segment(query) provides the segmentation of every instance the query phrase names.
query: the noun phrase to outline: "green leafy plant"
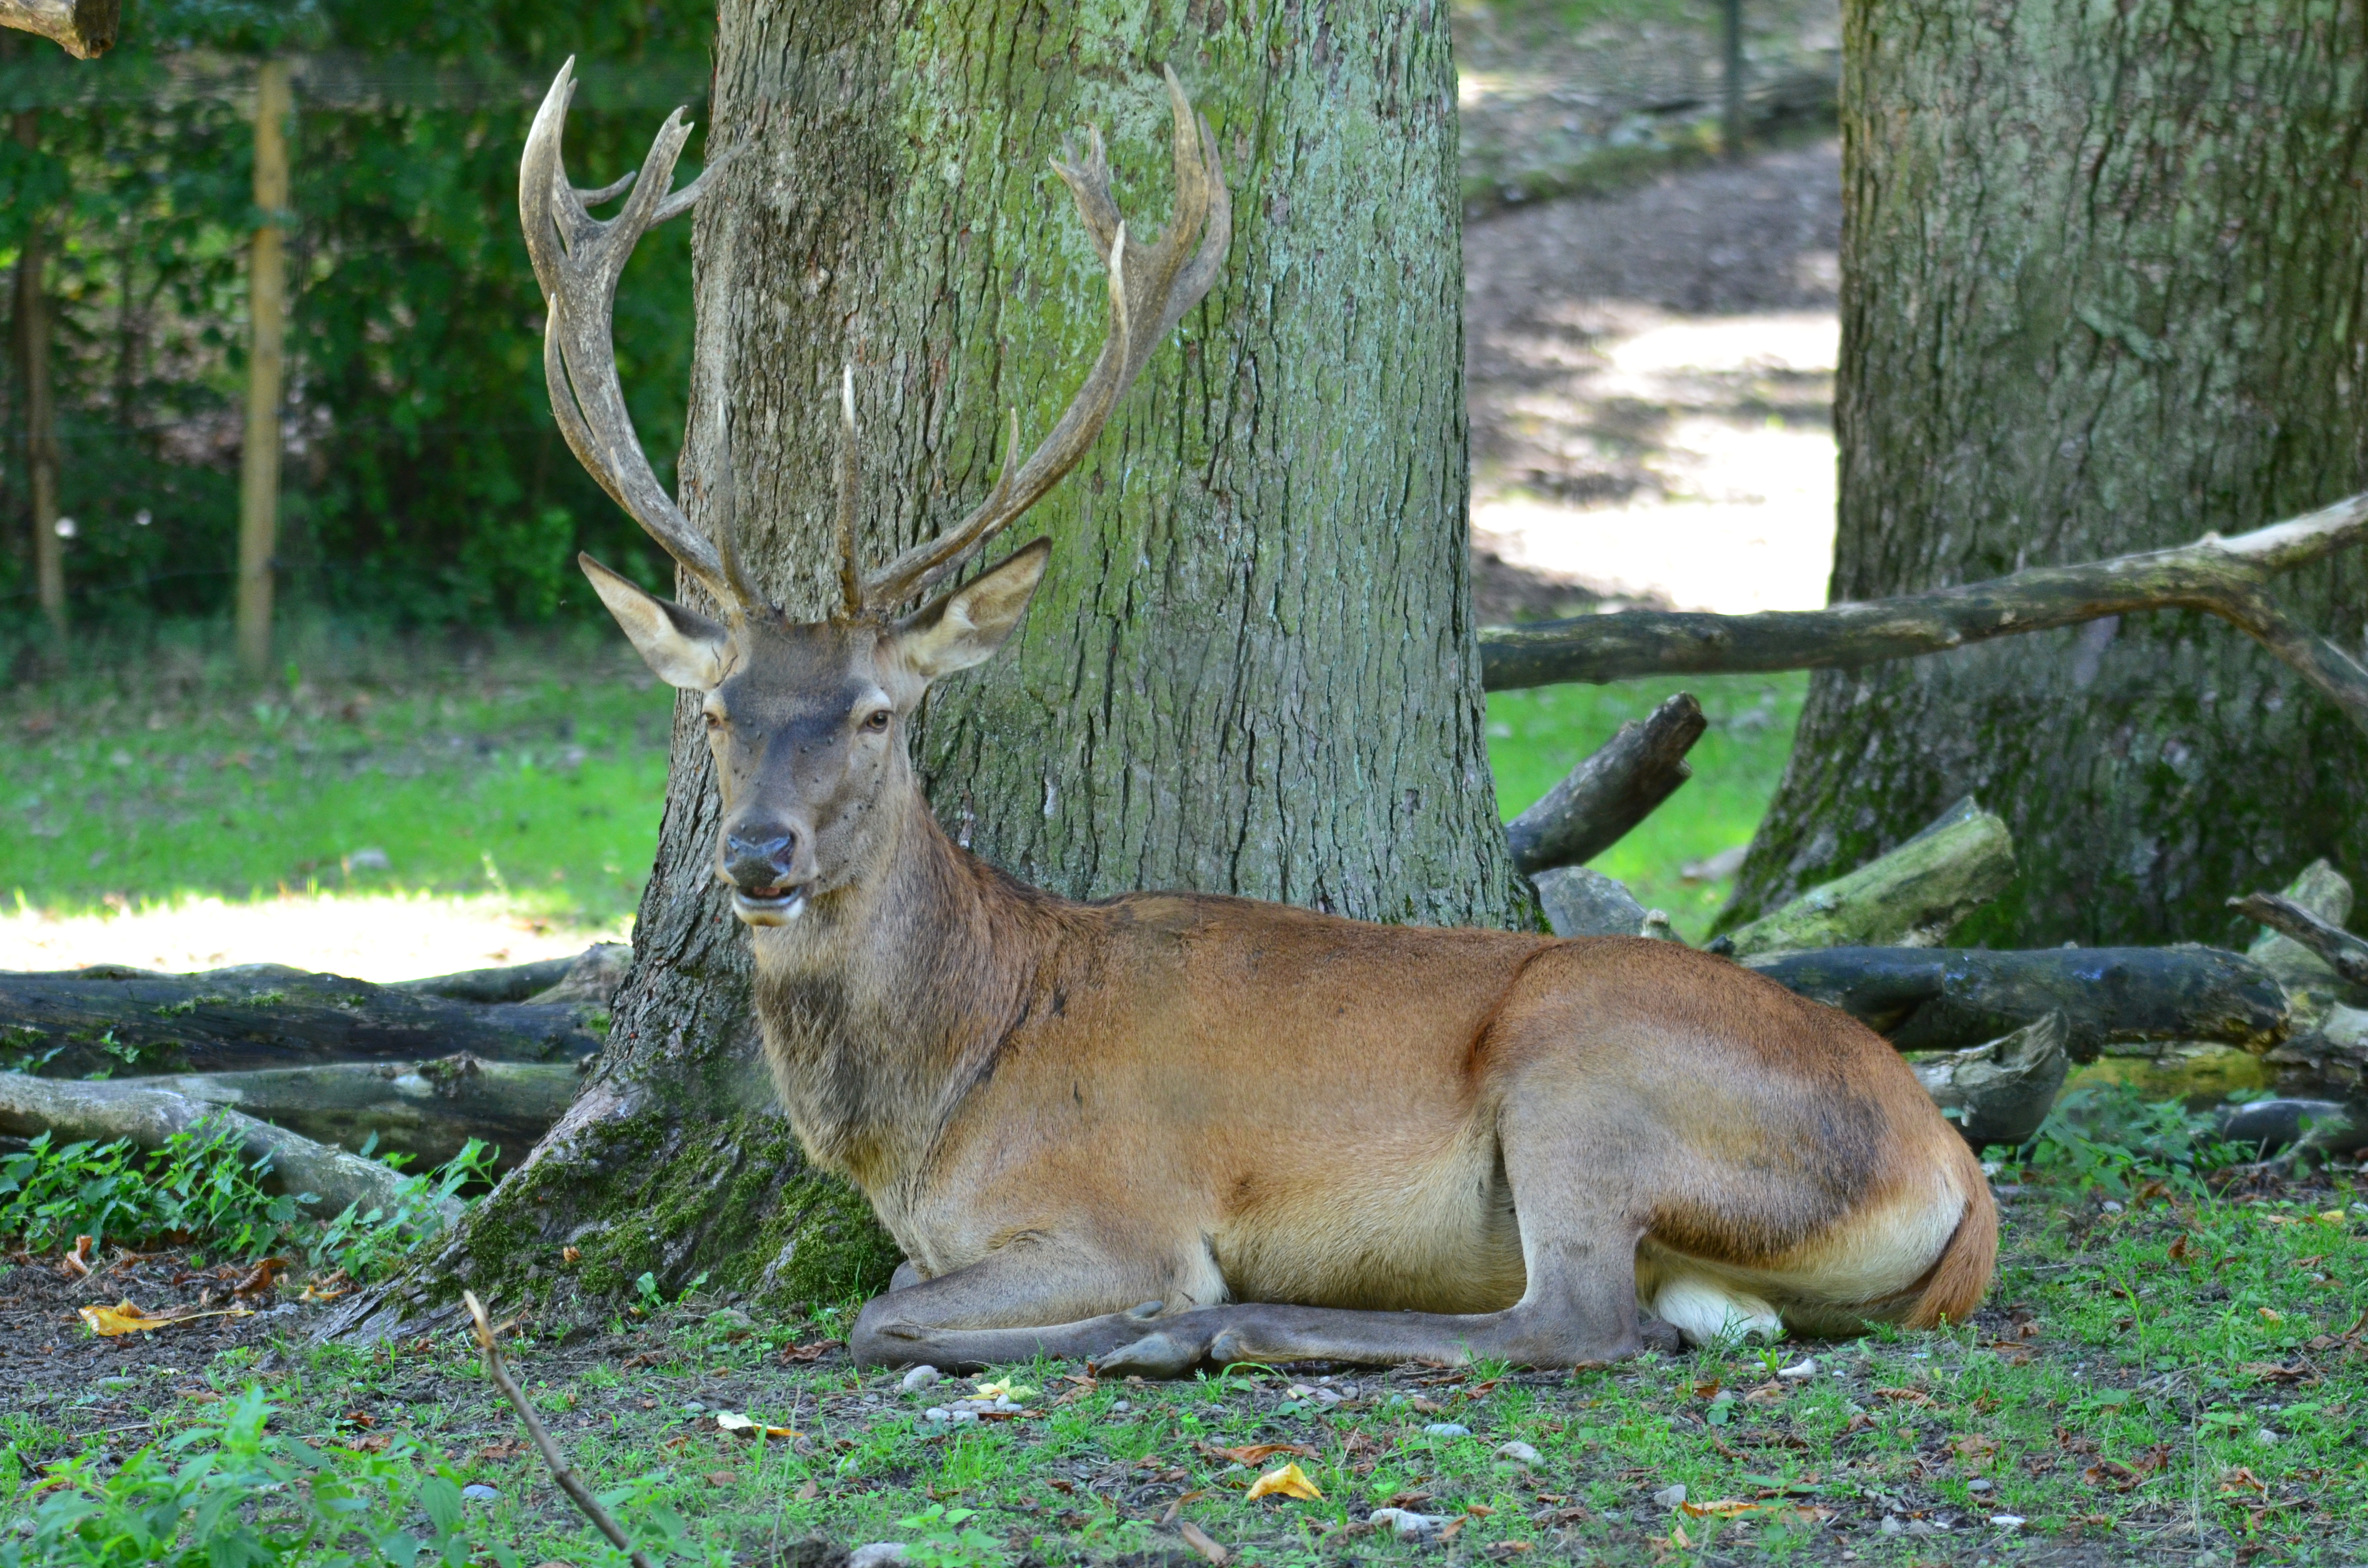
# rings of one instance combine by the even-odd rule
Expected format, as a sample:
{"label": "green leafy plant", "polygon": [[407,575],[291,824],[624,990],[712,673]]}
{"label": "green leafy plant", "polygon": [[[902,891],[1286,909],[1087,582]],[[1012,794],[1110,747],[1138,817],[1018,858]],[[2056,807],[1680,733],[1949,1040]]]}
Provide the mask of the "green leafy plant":
{"label": "green leafy plant", "polygon": [[472,1137],[454,1158],[434,1171],[403,1180],[392,1208],[375,1207],[364,1213],[354,1204],[324,1223],[305,1244],[307,1260],[313,1267],[341,1267],[356,1279],[373,1279],[391,1270],[420,1240],[441,1228],[445,1206],[459,1199],[464,1187],[490,1183],[497,1152]]}
{"label": "green leafy plant", "polygon": [[76,1235],[89,1234],[97,1244],[109,1240],[196,1239],[238,1256],[252,1256],[271,1248],[298,1224],[302,1196],[272,1195],[260,1185],[269,1161],[245,1159],[237,1133],[225,1126],[204,1123],[171,1136],[161,1149],[142,1154],[128,1139],[102,1144],[85,1140],[56,1147],[48,1132],[35,1139],[23,1152],[0,1158],[0,1233],[37,1252],[70,1244]]}
{"label": "green leafy plant", "polygon": [[968,1523],[977,1516],[974,1510],[935,1504],[918,1513],[899,1518],[899,1528],[914,1532],[915,1538],[906,1543],[905,1560],[917,1568],[975,1568],[1002,1562],[1006,1553],[996,1537]]}
{"label": "green leafy plant", "polygon": [[29,1568],[30,1564],[162,1565],[165,1568],[256,1568],[299,1561],[326,1568],[387,1563],[398,1568],[465,1568],[475,1560],[517,1568],[518,1554],[504,1543],[474,1540],[463,1516],[461,1478],[447,1461],[405,1437],[377,1455],[326,1449],[268,1431],[273,1408],[259,1389],[251,1389],[223,1404],[221,1415],[137,1452],[108,1472],[97,1448],[47,1466],[33,1489],[40,1497],[19,1532],[0,1538],[0,1568]]}
{"label": "green leafy plant", "polygon": [[2202,1175],[2241,1160],[2245,1151],[2218,1138],[2211,1115],[2191,1111],[2178,1101],[2149,1102],[2131,1085],[2083,1085],[2064,1095],[2020,1154],[2021,1163],[2031,1170],[2083,1190],[2100,1189],[2124,1196],[2151,1180],[2192,1192],[2202,1190]]}

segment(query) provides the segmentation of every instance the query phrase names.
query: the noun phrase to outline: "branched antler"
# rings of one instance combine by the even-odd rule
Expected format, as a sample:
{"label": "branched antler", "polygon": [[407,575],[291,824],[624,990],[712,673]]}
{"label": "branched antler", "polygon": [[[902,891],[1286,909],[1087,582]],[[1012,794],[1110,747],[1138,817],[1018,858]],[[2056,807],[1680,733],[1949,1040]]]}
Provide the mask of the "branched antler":
{"label": "branched antler", "polygon": [[1033,506],[1083,459],[1112,411],[1162,339],[1214,283],[1230,244],[1230,202],[1213,133],[1194,109],[1171,69],[1164,73],[1172,114],[1176,188],[1174,217],[1165,235],[1149,244],[1131,240],[1109,188],[1110,170],[1099,131],[1089,131],[1086,153],[1074,164],[1053,163],[1071,190],[1082,219],[1109,267],[1110,329],[1094,369],[1052,431],[1024,463],[1019,461],[1017,415],[1010,415],[1003,469],[990,495],[957,526],[861,578],[861,597],[848,610],[879,613],[930,587],[974,555],[990,539]]}
{"label": "branched antler", "polygon": [[[519,208],[528,250],[546,301],[545,369],[553,412],[573,452],[602,487],[722,605],[741,608],[718,550],[698,532],[655,478],[640,444],[620,392],[614,357],[612,324],[616,284],[639,238],[646,230],[690,209],[723,160],[713,158],[697,179],[669,195],[672,172],[691,128],[678,108],[661,126],[641,169],[598,190],[578,190],[566,178],[562,153],[564,126],[574,88],[572,56],[559,73],[532,122],[521,164]],[[629,191],[632,193],[615,219],[594,220],[586,210]]]}

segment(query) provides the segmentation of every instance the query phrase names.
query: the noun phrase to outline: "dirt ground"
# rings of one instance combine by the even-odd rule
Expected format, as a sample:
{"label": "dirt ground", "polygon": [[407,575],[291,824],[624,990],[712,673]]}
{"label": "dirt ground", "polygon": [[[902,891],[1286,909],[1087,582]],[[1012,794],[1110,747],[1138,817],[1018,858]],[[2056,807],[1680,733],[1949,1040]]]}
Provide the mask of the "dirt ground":
{"label": "dirt ground", "polygon": [[[1836,142],[1765,151],[1740,164],[1690,167],[1615,197],[1567,199],[1505,211],[1466,228],[1467,387],[1473,438],[1474,551],[1536,576],[1577,585],[1575,605],[1606,597],[1736,612],[1822,606],[1830,560],[1836,485],[1830,408],[1837,356],[1840,176]],[[1554,609],[1552,594],[1521,593],[1485,562],[1479,574],[1483,621]]]}

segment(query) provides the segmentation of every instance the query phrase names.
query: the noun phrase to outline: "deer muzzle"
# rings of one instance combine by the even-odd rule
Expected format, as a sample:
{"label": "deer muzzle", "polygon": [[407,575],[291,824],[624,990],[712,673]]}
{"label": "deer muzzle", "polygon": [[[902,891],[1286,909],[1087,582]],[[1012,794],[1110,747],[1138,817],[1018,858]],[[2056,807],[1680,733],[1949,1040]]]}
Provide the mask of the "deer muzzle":
{"label": "deer muzzle", "polygon": [[770,825],[727,831],[723,846],[722,873],[733,888],[734,911],[743,922],[755,926],[784,926],[803,914],[807,901],[808,872],[798,865],[803,835],[786,825]]}

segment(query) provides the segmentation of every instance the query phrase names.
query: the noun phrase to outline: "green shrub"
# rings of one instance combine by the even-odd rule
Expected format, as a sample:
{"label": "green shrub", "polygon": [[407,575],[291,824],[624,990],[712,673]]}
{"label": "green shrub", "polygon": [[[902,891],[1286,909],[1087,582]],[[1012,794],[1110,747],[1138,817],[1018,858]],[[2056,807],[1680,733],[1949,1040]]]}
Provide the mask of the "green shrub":
{"label": "green shrub", "polygon": [[2063,1095],[2030,1142],[2019,1153],[2020,1164],[2056,1183],[2126,1195],[2152,1180],[2194,1194],[2203,1190],[2203,1175],[2243,1159],[2245,1151],[2218,1138],[2212,1115],[2190,1111],[2180,1101],[2148,1102],[2130,1085],[2085,1085]]}

